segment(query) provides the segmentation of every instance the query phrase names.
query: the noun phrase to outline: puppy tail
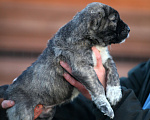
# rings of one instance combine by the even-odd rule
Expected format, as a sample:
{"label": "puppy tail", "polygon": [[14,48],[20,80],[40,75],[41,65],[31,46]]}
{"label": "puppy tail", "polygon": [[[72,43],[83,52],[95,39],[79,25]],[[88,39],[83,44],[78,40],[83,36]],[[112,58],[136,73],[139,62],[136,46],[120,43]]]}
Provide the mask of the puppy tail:
{"label": "puppy tail", "polygon": [[7,89],[9,85],[2,85],[4,86],[0,86],[0,98],[3,98],[6,90],[7,90]]}

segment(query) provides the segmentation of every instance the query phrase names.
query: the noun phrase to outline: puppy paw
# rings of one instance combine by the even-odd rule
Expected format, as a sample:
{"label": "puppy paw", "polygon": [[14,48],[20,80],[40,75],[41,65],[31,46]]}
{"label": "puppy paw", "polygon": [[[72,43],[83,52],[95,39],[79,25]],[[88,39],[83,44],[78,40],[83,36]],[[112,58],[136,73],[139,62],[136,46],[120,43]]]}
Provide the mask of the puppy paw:
{"label": "puppy paw", "polygon": [[104,104],[100,106],[100,107],[101,112],[105,113],[103,114],[106,115],[112,119],[114,118],[114,112],[112,108],[106,104]]}
{"label": "puppy paw", "polygon": [[105,114],[103,115],[106,115],[112,119],[114,118],[114,112],[112,108],[111,107],[111,106],[108,101],[104,95],[100,95],[99,97],[95,98],[96,97],[92,98],[92,99],[96,105],[98,109],[101,109],[99,110]]}
{"label": "puppy paw", "polygon": [[119,102],[122,97],[122,94],[120,86],[112,86],[108,85],[106,89],[106,96],[111,105],[116,105],[117,103],[118,102]]}

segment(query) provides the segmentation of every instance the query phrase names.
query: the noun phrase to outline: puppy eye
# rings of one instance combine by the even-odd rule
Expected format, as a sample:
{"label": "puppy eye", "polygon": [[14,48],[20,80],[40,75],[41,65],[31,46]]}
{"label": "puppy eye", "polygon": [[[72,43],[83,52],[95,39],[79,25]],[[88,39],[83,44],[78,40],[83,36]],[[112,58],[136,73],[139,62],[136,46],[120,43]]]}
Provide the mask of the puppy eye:
{"label": "puppy eye", "polygon": [[110,16],[108,17],[110,21],[111,21],[115,22],[116,20],[116,16],[114,14],[110,14],[112,15],[108,15]]}
{"label": "puppy eye", "polygon": [[99,11],[98,14],[101,19],[103,16]]}
{"label": "puppy eye", "polygon": [[114,23],[118,21],[115,19],[111,21],[114,22]]}

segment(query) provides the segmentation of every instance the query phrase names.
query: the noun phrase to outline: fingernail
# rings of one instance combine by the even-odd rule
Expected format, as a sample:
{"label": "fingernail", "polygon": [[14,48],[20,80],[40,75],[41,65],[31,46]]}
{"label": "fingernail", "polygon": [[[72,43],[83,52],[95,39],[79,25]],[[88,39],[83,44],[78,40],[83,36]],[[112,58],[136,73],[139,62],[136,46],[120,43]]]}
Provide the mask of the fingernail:
{"label": "fingernail", "polygon": [[15,104],[14,101],[12,101],[9,103],[13,106]]}
{"label": "fingernail", "polygon": [[64,65],[64,62],[62,61],[59,62],[61,63],[59,64]]}
{"label": "fingernail", "polygon": [[94,45],[92,48],[92,50],[96,48]]}
{"label": "fingernail", "polygon": [[93,50],[93,46],[91,49]]}

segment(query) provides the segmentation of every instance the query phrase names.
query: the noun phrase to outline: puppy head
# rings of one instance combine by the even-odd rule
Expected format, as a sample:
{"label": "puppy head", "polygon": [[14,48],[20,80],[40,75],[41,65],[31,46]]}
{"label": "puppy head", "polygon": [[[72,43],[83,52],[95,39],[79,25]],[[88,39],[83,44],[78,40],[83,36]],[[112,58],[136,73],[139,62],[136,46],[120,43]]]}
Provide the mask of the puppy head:
{"label": "puppy head", "polygon": [[107,5],[100,3],[91,3],[84,9],[80,12],[81,15],[84,20],[86,20],[87,32],[87,37],[95,42],[95,44],[99,44],[103,46],[105,46],[109,45],[113,43],[120,43],[124,41],[127,38],[130,31],[130,30],[127,24],[126,24],[121,20],[118,12],[114,9]]}

